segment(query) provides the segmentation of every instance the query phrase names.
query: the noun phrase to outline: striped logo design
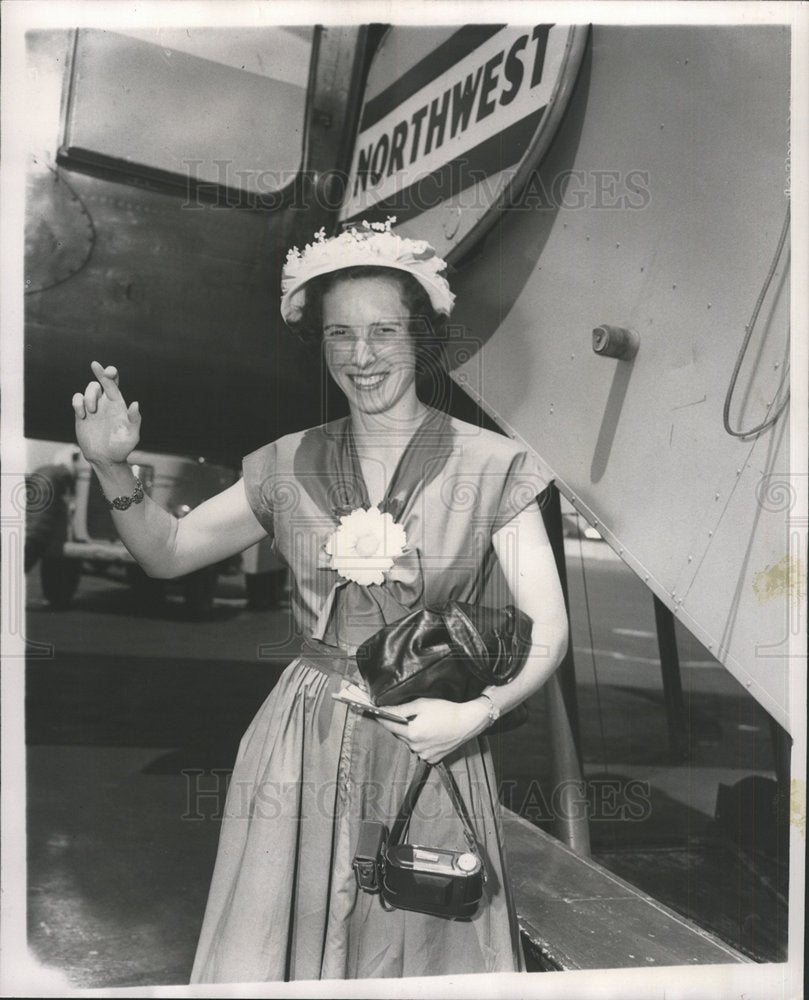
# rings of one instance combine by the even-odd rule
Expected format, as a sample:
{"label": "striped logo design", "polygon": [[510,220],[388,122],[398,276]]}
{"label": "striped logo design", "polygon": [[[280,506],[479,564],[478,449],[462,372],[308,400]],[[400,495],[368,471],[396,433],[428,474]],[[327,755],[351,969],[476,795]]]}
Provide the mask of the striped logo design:
{"label": "striped logo design", "polygon": [[570,28],[547,24],[524,28],[495,25],[462,26],[396,77],[396,36],[388,36],[373,60],[340,221],[381,221],[393,214],[400,225],[494,175],[516,169],[547,116],[561,74],[565,71]]}

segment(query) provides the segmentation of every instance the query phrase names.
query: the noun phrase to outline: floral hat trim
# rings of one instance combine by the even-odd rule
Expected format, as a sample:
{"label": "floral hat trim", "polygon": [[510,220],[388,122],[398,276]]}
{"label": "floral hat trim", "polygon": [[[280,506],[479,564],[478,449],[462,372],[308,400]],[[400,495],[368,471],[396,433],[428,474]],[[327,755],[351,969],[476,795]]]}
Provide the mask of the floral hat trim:
{"label": "floral hat trim", "polygon": [[282,291],[281,312],[285,322],[294,324],[300,319],[305,302],[305,285],[315,277],[335,271],[357,266],[380,266],[408,272],[416,278],[428,294],[433,307],[437,313],[449,316],[455,300],[446,279],[441,272],[446,270],[447,264],[426,241],[402,237],[391,231],[396,217],[389,217],[385,223],[369,223],[365,221],[331,238],[327,237],[323,228],[315,234],[314,240],[300,251],[296,246],[289,250],[282,273]]}

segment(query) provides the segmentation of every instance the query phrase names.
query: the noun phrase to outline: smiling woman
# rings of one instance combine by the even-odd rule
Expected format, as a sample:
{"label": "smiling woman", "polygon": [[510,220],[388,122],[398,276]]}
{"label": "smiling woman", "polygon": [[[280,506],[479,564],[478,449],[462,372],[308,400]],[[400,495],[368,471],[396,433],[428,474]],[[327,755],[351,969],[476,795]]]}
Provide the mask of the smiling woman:
{"label": "smiling woman", "polygon": [[379,276],[337,281],[323,296],[324,337],[325,355],[330,374],[345,395],[351,407],[363,413],[386,413],[399,425],[412,422],[418,417],[421,407],[413,389],[415,378],[415,347],[409,329],[409,322],[397,277]]}
{"label": "smiling woman", "polygon": [[[445,349],[446,323],[454,298],[445,280],[437,273],[445,264],[425,241],[403,240],[391,231],[392,219],[385,223],[345,232],[335,239],[334,261],[341,249],[345,256],[339,269],[332,268],[320,233],[302,255],[296,250],[290,251],[285,272],[283,313],[288,324],[313,351],[323,346],[329,372],[346,397],[380,412],[386,408],[385,398],[393,399],[409,388],[414,374],[419,399],[432,399],[447,366]],[[414,418],[406,403],[390,413],[399,423],[399,444],[404,430],[401,420]],[[305,282],[305,297],[298,291]],[[388,397],[382,395],[383,383]]]}
{"label": "smiling woman", "polygon": [[[132,553],[153,576],[174,576],[269,536],[292,572],[294,614],[306,640],[244,735],[231,779],[217,858],[192,976],[194,982],[272,981],[290,979],[392,977],[520,970],[524,964],[506,867],[495,777],[484,730],[545,683],[564,653],[568,626],[554,561],[535,499],[547,484],[530,454],[510,439],[450,417],[420,400],[415,376],[427,349],[435,347],[453,302],[440,259],[429,244],[396,236],[389,223],[350,231],[290,252],[282,281],[282,315],[311,341],[320,340],[328,372],[347,398],[350,416],[279,439],[245,456],[241,481],[177,521],[140,492],[125,459],[137,442],[141,416],[137,404],[125,405],[115,369],[93,365],[97,380],[73,397],[78,439],[112,504],[116,527]],[[334,700],[345,682],[362,685],[356,651],[365,640],[418,610],[452,601],[479,603],[498,562],[516,604],[533,622],[526,666],[508,684],[486,688],[482,696],[460,703],[424,696],[393,710],[409,723],[380,718]],[[370,820],[391,828],[409,786],[424,762],[445,767],[427,774],[411,824],[412,839],[449,855],[471,835],[487,872],[481,905],[471,919],[455,920],[429,912],[383,907],[378,896],[361,891],[351,867],[364,823]],[[470,835],[447,794],[442,777],[458,792],[475,828]]]}

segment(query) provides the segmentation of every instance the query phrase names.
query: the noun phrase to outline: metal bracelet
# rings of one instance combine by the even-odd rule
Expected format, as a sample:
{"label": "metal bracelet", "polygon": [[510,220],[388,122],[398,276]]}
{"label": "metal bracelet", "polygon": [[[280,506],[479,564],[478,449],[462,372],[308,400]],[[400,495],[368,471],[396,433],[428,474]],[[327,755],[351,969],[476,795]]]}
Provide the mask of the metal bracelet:
{"label": "metal bracelet", "polygon": [[137,504],[143,501],[145,495],[143,485],[140,479],[136,477],[136,484],[134,492],[129,496],[119,496],[110,500],[102,493],[103,498],[106,505],[109,510],[113,510],[124,511],[134,504]]}

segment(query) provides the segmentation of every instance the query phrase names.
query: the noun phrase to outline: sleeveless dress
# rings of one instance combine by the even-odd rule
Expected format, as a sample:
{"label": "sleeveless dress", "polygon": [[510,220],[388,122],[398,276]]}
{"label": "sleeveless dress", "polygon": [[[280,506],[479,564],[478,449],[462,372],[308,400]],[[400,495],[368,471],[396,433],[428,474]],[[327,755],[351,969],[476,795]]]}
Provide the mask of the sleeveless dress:
{"label": "sleeveless dress", "polygon": [[[294,618],[307,639],[299,656],[287,667],[243,737],[231,779],[214,872],[191,982],[231,982],[361,978],[519,971],[523,967],[518,928],[506,871],[496,781],[486,738],[475,738],[445,759],[460,788],[481,844],[488,878],[477,914],[467,922],[382,907],[379,897],[358,890],[351,864],[362,819],[382,820],[390,829],[417,761],[415,754],[374,720],[331,698],[345,678],[362,684],[353,653],[365,637],[419,607],[451,600],[480,601],[497,564],[491,536],[537,497],[547,484],[534,458],[514,441],[430,409],[401,457],[380,508],[405,529],[406,546],[380,585],[348,581],[332,568],[325,544],[346,513],[369,504],[348,417],[280,439],[248,455],[242,462],[246,492],[253,511],[292,570]],[[410,842],[462,850],[463,829],[436,773],[430,775],[410,824]]]}

